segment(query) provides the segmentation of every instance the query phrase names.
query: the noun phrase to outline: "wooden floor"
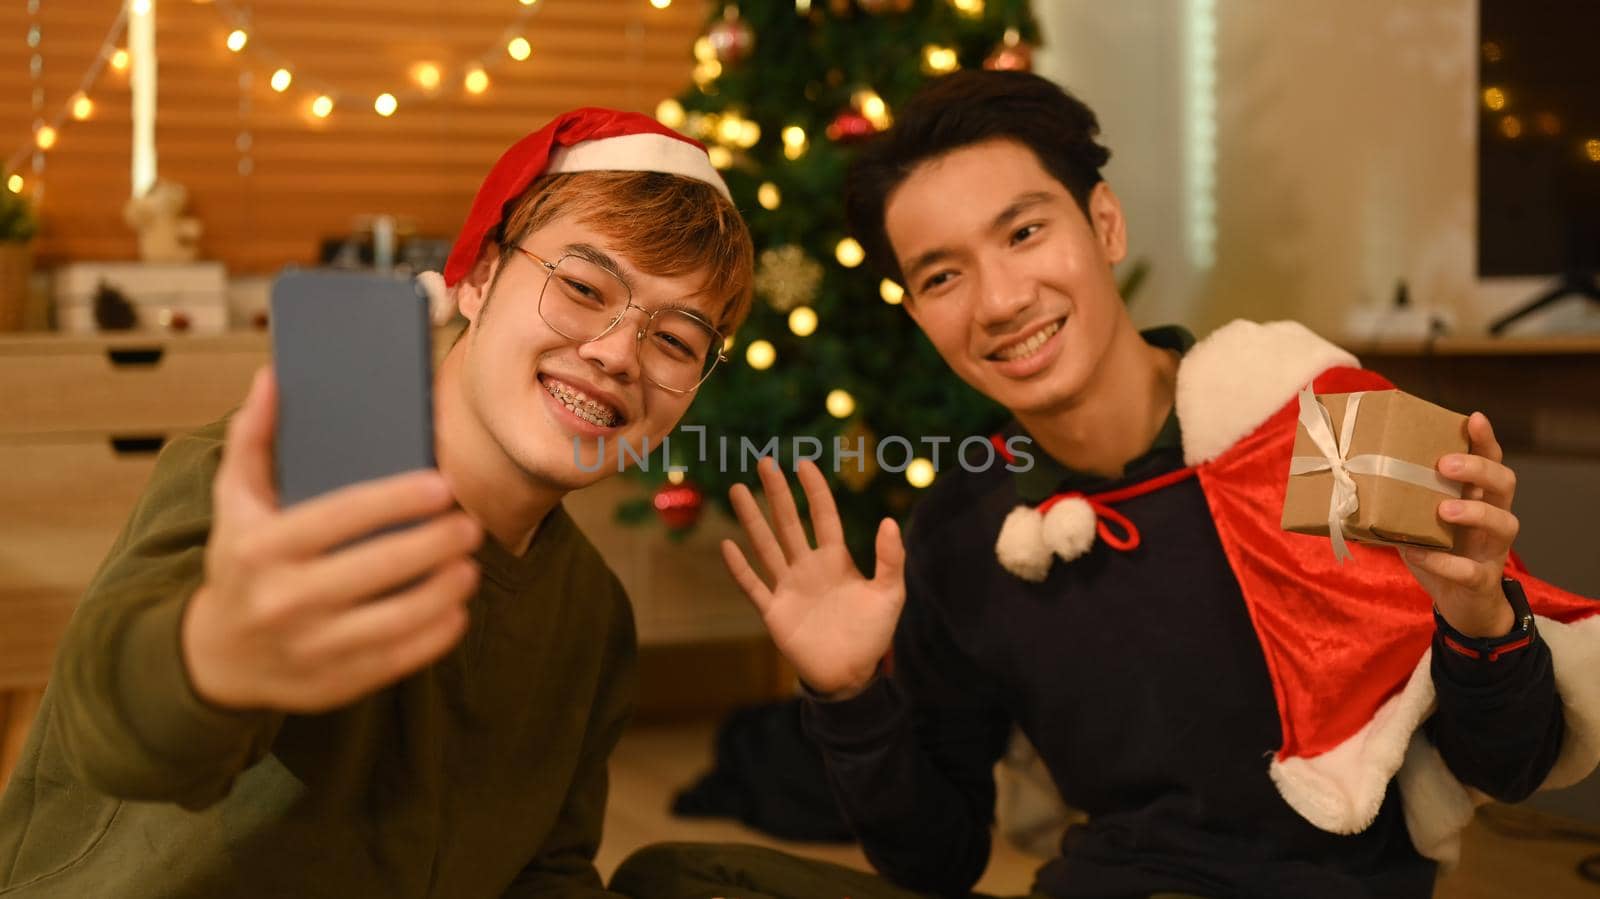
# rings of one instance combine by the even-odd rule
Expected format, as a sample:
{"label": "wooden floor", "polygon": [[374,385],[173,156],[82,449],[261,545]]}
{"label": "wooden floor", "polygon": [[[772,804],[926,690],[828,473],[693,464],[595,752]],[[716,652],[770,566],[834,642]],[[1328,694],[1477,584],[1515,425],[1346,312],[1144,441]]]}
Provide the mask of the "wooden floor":
{"label": "wooden floor", "polygon": [[[863,869],[869,868],[858,848],[786,843],[768,838],[732,822],[673,818],[667,811],[672,796],[708,769],[715,722],[638,724],[625,736],[611,762],[612,785],[605,836],[597,863],[603,875],[608,875],[634,849],[653,842],[676,840],[756,843]],[[1583,882],[1574,872],[1578,860],[1600,851],[1600,844],[1516,839],[1496,833],[1479,820],[1469,830],[1464,841],[1462,866],[1441,881],[1436,895],[1442,899],[1600,899],[1600,885]],[[1023,854],[997,838],[991,864],[977,889],[997,896],[1026,894],[1040,860]],[[1545,827],[1562,821],[1519,809],[1510,811],[1510,819],[1521,827]]]}

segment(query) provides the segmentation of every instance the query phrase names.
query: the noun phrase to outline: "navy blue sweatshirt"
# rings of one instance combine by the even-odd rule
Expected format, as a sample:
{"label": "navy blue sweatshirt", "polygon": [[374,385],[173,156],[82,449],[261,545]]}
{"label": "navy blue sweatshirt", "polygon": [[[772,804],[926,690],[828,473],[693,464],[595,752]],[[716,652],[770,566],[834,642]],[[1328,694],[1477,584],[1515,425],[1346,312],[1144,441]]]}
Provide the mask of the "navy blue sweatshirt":
{"label": "navy blue sweatshirt", "polygon": [[[1033,741],[1065,800],[1090,818],[1067,832],[1059,856],[1039,870],[1037,890],[1058,897],[1142,896],[1163,890],[1218,896],[1419,897],[1432,895],[1436,865],[1416,852],[1407,832],[1398,788],[1392,783],[1374,824],[1357,835],[1334,835],[1315,828],[1285,804],[1267,775],[1270,757],[1283,741],[1266,663],[1197,480],[1190,479],[1118,505],[1142,532],[1142,546],[1129,553],[1099,543],[1072,564],[1056,563],[1043,583],[1029,583],[1003,570],[994,557],[994,542],[1006,513],[1051,486],[1098,492],[1183,467],[1178,422],[1172,417],[1148,453],[1130,464],[1123,478],[1099,481],[1044,463],[1025,478],[997,466],[980,474],[949,470],[919,507],[908,530],[907,601],[895,638],[893,672],[850,701],[806,703],[806,728],[823,750],[833,790],[875,867],[901,886],[946,895],[965,895],[987,864],[995,798],[992,770],[1016,725]],[[1424,726],[1457,779],[1505,800],[1521,799],[1533,790],[1553,765],[1564,729],[1547,647],[1540,641],[1497,662],[1476,661],[1444,649],[1436,636],[1433,670],[1440,709]],[[1191,339],[1169,331],[1146,334],[1152,343]]]}

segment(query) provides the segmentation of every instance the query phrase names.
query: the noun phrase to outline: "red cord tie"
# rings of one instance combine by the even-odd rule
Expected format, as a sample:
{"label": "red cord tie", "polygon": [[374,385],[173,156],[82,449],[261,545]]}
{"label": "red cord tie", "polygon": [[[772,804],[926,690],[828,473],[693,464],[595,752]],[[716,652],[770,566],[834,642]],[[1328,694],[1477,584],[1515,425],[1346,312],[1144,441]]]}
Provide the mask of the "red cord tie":
{"label": "red cord tie", "polygon": [[[1046,578],[1054,560],[1071,561],[1088,552],[1096,538],[1117,551],[1128,552],[1141,547],[1142,536],[1137,526],[1114,506],[1118,503],[1153,492],[1195,476],[1197,468],[1190,466],[1121,488],[1095,493],[1068,491],[1050,496],[1032,508],[1022,504],[1012,510],[1003,524],[995,548],[1001,565],[1022,579],[1038,582]],[[1046,517],[1054,506],[1074,500],[1081,501],[1084,510]],[[999,454],[1010,462],[1014,459],[998,435],[990,438]],[[1094,523],[1089,527],[1090,514]]]}

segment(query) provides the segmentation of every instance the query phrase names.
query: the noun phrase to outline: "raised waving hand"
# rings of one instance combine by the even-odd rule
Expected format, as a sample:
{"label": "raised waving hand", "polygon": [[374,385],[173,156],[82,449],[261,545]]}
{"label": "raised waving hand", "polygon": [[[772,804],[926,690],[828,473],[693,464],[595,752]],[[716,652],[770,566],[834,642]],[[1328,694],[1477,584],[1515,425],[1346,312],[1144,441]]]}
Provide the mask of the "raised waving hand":
{"label": "raised waving hand", "polygon": [[742,550],[731,540],[722,541],[722,556],[732,576],[759,611],[774,641],[808,688],[827,699],[845,699],[860,693],[871,681],[890,644],[905,597],[904,549],[897,525],[887,517],[880,524],[876,539],[876,569],[873,578],[863,576],[848,553],[836,504],[821,472],[809,459],[801,462],[797,473],[808,500],[816,546],[808,539],[788,482],[776,463],[769,458],[761,460],[758,471],[772,516],[770,525],[749,489],[738,484],[729,492],[733,508],[766,579],[756,572]]}

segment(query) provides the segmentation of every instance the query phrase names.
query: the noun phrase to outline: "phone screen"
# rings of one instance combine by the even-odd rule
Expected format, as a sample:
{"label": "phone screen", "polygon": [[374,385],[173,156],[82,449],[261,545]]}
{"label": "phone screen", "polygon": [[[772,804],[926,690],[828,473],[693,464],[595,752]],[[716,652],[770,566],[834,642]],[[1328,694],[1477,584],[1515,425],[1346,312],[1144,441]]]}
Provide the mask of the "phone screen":
{"label": "phone screen", "polygon": [[433,430],[431,331],[426,297],[412,278],[325,270],[292,270],[279,275],[272,288],[271,315],[274,368],[279,388],[276,458],[280,505],[286,506],[353,483],[435,465]]}

